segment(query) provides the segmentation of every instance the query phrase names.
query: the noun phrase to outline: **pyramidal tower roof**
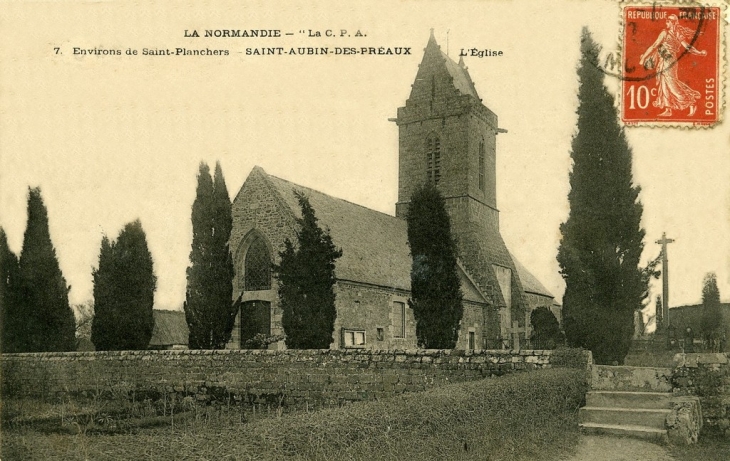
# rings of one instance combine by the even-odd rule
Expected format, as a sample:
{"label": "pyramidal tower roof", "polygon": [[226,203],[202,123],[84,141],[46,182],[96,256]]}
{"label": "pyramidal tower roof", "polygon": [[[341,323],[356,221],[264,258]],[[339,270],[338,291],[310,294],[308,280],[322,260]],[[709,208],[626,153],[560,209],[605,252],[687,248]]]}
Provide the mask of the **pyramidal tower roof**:
{"label": "pyramidal tower roof", "polygon": [[442,51],[435,38],[433,28],[431,32],[419,70],[425,70],[432,66],[439,65],[445,66],[447,72],[452,77],[454,86],[461,94],[474,96],[475,98],[480,99],[473,82],[461,56],[458,63],[451,59],[447,54]]}

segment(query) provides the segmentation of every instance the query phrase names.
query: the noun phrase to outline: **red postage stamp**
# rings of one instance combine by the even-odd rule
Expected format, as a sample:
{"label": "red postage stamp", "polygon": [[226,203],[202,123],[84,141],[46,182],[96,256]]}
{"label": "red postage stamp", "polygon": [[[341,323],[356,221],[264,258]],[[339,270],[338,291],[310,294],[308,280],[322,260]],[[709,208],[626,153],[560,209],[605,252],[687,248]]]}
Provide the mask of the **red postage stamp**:
{"label": "red postage stamp", "polygon": [[678,126],[710,126],[720,121],[722,109],[722,78],[723,67],[721,33],[722,9],[716,6],[654,4],[643,6],[623,6],[622,61],[623,68],[621,100],[621,119],[627,125]]}

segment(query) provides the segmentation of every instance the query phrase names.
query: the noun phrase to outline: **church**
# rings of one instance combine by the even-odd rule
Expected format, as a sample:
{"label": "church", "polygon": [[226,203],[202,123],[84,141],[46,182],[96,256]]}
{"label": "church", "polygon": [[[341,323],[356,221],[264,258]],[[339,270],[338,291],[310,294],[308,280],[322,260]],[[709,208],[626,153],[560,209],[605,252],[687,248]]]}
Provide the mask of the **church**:
{"label": "church", "polygon": [[[276,280],[271,271],[287,238],[296,242],[296,218],[302,215],[294,191],[302,192],[308,197],[322,228],[328,229],[335,245],[342,250],[342,257],[336,261],[336,320],[331,348],[416,349],[414,312],[409,308],[411,259],[407,239],[406,215],[411,195],[419,184],[430,180],[444,196],[459,254],[458,264],[464,308],[457,349],[510,348],[515,345],[508,338],[530,337],[530,312],[541,305],[550,308],[560,316],[552,295],[508,250],[500,234],[496,192],[496,137],[505,130],[499,128],[497,115],[482,103],[462,59],[458,63],[442,52],[432,33],[425,50],[409,98],[393,120],[399,131],[399,185],[395,216],[379,212],[270,175],[258,166],[252,170],[234,199],[232,208],[233,224],[230,242],[235,267],[233,297],[242,301],[228,348],[241,348],[256,334],[283,335]],[[284,342],[280,341],[269,348],[285,348]]]}

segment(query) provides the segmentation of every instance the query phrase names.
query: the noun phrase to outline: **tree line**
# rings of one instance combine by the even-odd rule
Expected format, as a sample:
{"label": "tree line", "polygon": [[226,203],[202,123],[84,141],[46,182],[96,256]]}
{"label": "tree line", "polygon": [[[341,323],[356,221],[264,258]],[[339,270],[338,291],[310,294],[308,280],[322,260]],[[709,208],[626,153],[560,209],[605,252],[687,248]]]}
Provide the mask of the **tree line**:
{"label": "tree line", "polygon": [[[568,345],[590,349],[597,363],[622,363],[629,349],[634,329],[634,313],[646,307],[650,280],[658,275],[656,258],[642,267],[645,231],[641,225],[643,206],[639,199],[640,187],[633,182],[631,149],[616,114],[613,99],[605,87],[599,61],[600,48],[585,28],[581,38],[578,86],[577,128],[571,144],[572,168],[569,175],[569,215],[560,227],[561,237],[557,258],[566,287],[563,299],[564,330]],[[74,350],[74,316],[68,302],[69,289],[61,272],[48,230],[48,216],[38,188],[28,190],[28,222],[19,258],[10,251],[4,231],[0,228],[0,316],[3,352]],[[207,164],[201,163],[197,178],[196,198],[192,206],[193,235],[184,309],[190,332],[189,348],[222,349],[230,339],[239,304],[232,302],[233,265],[229,243],[232,226],[231,203],[219,163],[212,178]],[[410,306],[415,316],[418,347],[455,348],[463,311],[457,263],[457,252],[443,198],[435,186],[425,184],[414,193],[407,218],[408,240],[412,258]],[[336,316],[334,287],[336,261],[343,253],[334,244],[328,230],[320,229],[315,211],[304,194],[295,193],[301,212],[294,240],[286,239],[272,270],[277,280],[286,345],[291,348],[326,348],[331,344]],[[94,271],[94,315],[90,334],[97,349],[146,348],[153,329],[152,309],[156,282],[151,257],[140,221],[126,224],[115,240],[102,237],[98,266]],[[707,305],[703,326],[709,331],[718,324],[719,294],[714,277],[708,275],[703,292],[703,304]],[[532,318],[537,338],[561,343],[563,336],[548,310],[536,310]]]}
{"label": "tree line", "polygon": [[68,297],[70,288],[62,274],[50,236],[47,210],[42,198],[40,188],[29,188],[27,207],[27,224],[19,258],[9,248],[5,231],[0,227],[0,327],[2,351],[6,353],[35,352],[59,352],[76,350],[77,328],[88,330],[96,350],[144,349],[148,345],[154,324],[152,313],[156,283],[151,255],[147,247],[146,236],[139,220],[126,224],[115,241],[102,237],[98,267],[92,270],[94,289],[93,317],[84,309],[78,325]]}
{"label": "tree line", "polygon": [[[28,196],[28,220],[20,259],[9,248],[5,231],[0,228],[0,324],[2,328],[2,351],[9,352],[73,351],[76,347],[76,320],[68,298],[69,287],[62,274],[48,228],[48,215],[39,188],[32,188]],[[233,264],[229,243],[232,226],[231,204],[220,164],[216,164],[214,177],[206,163],[200,163],[191,217],[193,232],[184,311],[189,330],[188,346],[193,349],[222,349],[229,341],[240,304],[232,301]],[[114,240],[104,235],[101,240],[97,267],[92,268],[93,302],[90,309],[82,308],[79,330],[90,331],[90,338],[96,350],[130,350],[147,348],[154,329],[153,305],[157,281],[152,257],[141,222],[137,220],[125,225]],[[286,346],[290,348],[328,348],[332,342],[336,315],[334,286],[336,261],[343,253],[334,244],[328,231],[319,226],[315,211],[305,194],[294,191],[301,210],[294,241],[287,238],[279,255],[279,262],[270,268],[277,279]],[[410,303],[416,317],[418,342],[421,347],[451,348],[455,346],[462,314],[461,295],[456,263],[456,245],[450,234],[449,219],[440,193],[433,186],[423,186],[414,196],[408,219],[408,239],[414,256],[412,280],[414,290]]]}

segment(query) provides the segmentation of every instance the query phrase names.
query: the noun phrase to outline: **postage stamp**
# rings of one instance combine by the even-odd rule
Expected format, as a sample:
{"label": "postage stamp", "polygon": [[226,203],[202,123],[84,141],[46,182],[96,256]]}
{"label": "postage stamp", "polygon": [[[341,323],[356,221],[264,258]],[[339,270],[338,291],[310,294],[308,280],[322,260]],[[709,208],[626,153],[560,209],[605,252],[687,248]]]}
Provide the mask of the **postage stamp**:
{"label": "postage stamp", "polygon": [[621,119],[627,125],[674,126],[712,126],[721,119],[723,106],[722,101],[724,62],[722,44],[722,9],[718,6],[705,6],[697,4],[685,4],[673,5],[656,4],[627,5],[622,8],[622,64]]}

